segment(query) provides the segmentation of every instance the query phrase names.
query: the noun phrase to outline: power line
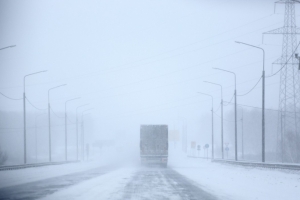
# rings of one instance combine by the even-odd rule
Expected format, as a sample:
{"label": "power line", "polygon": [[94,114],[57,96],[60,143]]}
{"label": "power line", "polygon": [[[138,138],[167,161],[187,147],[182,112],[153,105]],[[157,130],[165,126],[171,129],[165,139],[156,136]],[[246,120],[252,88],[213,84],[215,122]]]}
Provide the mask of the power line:
{"label": "power line", "polygon": [[47,110],[47,108],[44,109],[38,108],[31,103],[27,97],[26,98],[26,99],[29,103],[31,105],[35,108],[39,110]]}
{"label": "power line", "polygon": [[[222,104],[225,106],[228,106],[231,102],[233,100],[234,94],[233,95],[231,99],[227,104],[227,105]],[[225,102],[227,101],[222,101]]]}
{"label": "power line", "polygon": [[[253,23],[264,19],[272,16],[273,15],[274,15],[274,13],[269,15],[267,15],[261,18],[259,18],[255,20],[244,24],[240,26],[236,27],[232,29],[227,30],[212,36],[205,38],[205,39],[194,42],[180,47],[167,51],[163,52],[164,53],[156,54],[156,55],[141,59],[137,61],[134,61],[133,63],[138,62],[149,59],[155,57],[163,55],[177,50],[182,49],[195,44],[205,41],[210,39],[221,35],[238,29],[242,27],[246,26]],[[128,63],[131,64],[132,64],[132,63]]]}
{"label": "power line", "polygon": [[13,100],[22,100],[23,98],[16,99],[14,98],[9,97],[0,92],[0,94],[8,99]]}
{"label": "power line", "polygon": [[218,108],[217,108],[215,112],[216,112],[220,109],[221,105],[221,103]]}
{"label": "power line", "polygon": [[[279,112],[295,113],[299,113],[297,112],[283,111],[274,109],[266,108],[264,109],[267,110]],[[247,107],[259,109],[263,109],[261,107],[257,107],[248,105],[241,104],[237,104],[237,105]],[[229,103],[232,104],[234,103]]]}
{"label": "power line", "polygon": [[[128,67],[126,68],[114,67],[109,69],[110,71],[115,72],[117,71],[111,71],[115,69],[123,70],[127,70],[127,69],[136,67],[149,64],[156,62],[157,62],[171,58],[176,57],[189,53],[194,52],[222,43],[229,41],[230,41],[237,38],[253,33],[257,31],[262,30],[270,26],[281,23],[282,22],[278,22],[278,23],[273,24],[256,30],[251,32],[248,32],[244,34],[224,40],[220,42],[216,42],[216,43],[201,47],[197,49],[182,53],[173,55],[165,58],[160,59],[146,63],[135,66]],[[88,76],[94,76],[101,72],[108,71],[108,69],[104,70],[102,70],[90,73],[88,73],[84,75],[76,76],[78,77],[68,78],[69,79],[75,79],[82,78]],[[265,18],[269,16],[274,15],[272,14],[261,18],[261,19]],[[11,88],[15,88],[20,87],[22,86],[17,86],[13,87],[8,87]],[[41,84],[46,84],[54,82],[52,81],[52,82],[43,83]],[[67,80],[65,79],[60,79],[58,81]],[[125,65],[120,65],[122,66],[129,65],[127,64],[123,64]],[[30,86],[35,85],[37,84],[33,84],[31,85],[27,85]],[[206,39],[210,39],[212,37],[210,37]],[[8,89],[6,88],[0,88],[3,89]],[[200,40],[202,41],[206,40],[205,38],[204,40]],[[128,63],[131,64],[133,64],[132,63]],[[56,82],[58,82],[57,81],[53,81]],[[197,41],[196,43],[198,43]],[[188,44],[187,46],[189,46]],[[240,52],[242,52],[241,50]],[[223,58],[222,56],[221,58]],[[143,58],[142,60],[144,60]],[[134,63],[136,62],[132,62]]]}
{"label": "power line", "polygon": [[[149,64],[162,61],[165,60],[175,57],[177,58],[179,56],[189,53],[194,52],[208,48],[212,46],[218,45],[225,42],[232,41],[234,39],[236,39],[246,35],[254,33],[260,30],[262,30],[268,27],[281,23],[282,22],[278,22],[271,25],[269,25],[265,27],[258,29],[254,31],[248,32],[244,34],[238,35],[240,36],[235,36],[225,40],[204,46],[193,50],[188,51],[181,53],[176,54],[163,58],[139,65],[135,66],[128,67],[126,68],[122,68],[117,71],[123,70],[127,70],[131,68],[132,68]],[[116,72],[115,70],[114,72]]]}
{"label": "power line", "polygon": [[258,84],[262,78],[262,76],[261,76],[257,83],[253,86],[253,88],[246,93],[241,95],[236,95],[239,96],[244,96],[248,94],[253,90],[254,90],[254,89]]}
{"label": "power line", "polygon": [[[214,110],[214,114],[218,116],[218,117],[222,119],[221,115],[220,117]],[[230,122],[236,122],[234,121],[228,120],[223,118],[223,120]]]}
{"label": "power line", "polygon": [[50,110],[55,114],[53,115],[57,115],[55,116],[59,118],[65,118],[60,116],[59,116],[55,113],[51,107],[50,106]]}
{"label": "power line", "polygon": [[300,44],[300,42],[299,42],[294,51],[284,65],[275,73],[269,76],[266,76],[266,78],[269,78],[274,76],[278,73],[287,65],[290,60],[295,54],[295,53],[297,50]]}
{"label": "power line", "polygon": [[[191,79],[187,79],[182,81],[174,82],[176,83],[167,84],[155,87],[142,90],[135,91],[123,93],[122,94],[108,95],[110,96],[101,97],[101,99],[104,98],[110,98],[118,96],[130,95],[133,94],[161,88],[171,86],[188,82],[193,81],[206,77],[212,76],[219,73],[220,72],[217,72],[203,76],[201,76]],[[214,59],[209,61],[200,63],[195,65],[190,66],[186,68],[167,73],[154,77],[144,80],[134,82],[122,85],[117,86],[115,87],[111,87],[107,89],[100,90],[100,92],[122,87],[125,87],[131,85],[135,85],[144,81],[147,81],[153,79],[162,77],[166,75],[172,74],[186,69],[200,66],[216,60],[218,59]],[[259,62],[261,62],[261,58],[259,61],[256,61],[236,67],[230,69],[236,69],[244,67],[250,66]],[[83,96],[85,95],[90,94],[96,93],[94,92],[88,92],[84,93],[79,94]],[[250,79],[250,80],[242,82],[243,84],[254,79]],[[238,53],[243,51],[239,51],[235,53]],[[275,58],[275,56],[271,58],[269,59]],[[232,87],[230,86],[228,87],[224,87],[227,88]],[[228,55],[224,56],[224,57],[228,56]],[[231,54],[230,54],[229,55],[233,55]]]}
{"label": "power line", "polygon": [[68,121],[72,124],[76,124],[76,122],[72,122],[67,116],[67,121]]}

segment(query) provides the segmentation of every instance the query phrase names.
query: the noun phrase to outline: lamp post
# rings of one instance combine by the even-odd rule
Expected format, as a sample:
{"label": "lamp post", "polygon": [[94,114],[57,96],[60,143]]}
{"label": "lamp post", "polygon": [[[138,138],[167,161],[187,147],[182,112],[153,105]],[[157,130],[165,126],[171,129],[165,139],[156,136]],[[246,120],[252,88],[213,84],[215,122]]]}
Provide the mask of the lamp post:
{"label": "lamp post", "polygon": [[50,105],[50,91],[57,88],[64,86],[66,86],[66,84],[62,84],[64,85],[60,85],[49,89],[48,92],[48,120],[49,124],[48,122],[49,126],[49,162],[52,162],[51,153],[51,123],[50,108],[51,108]]}
{"label": "lamp post", "polygon": [[84,148],[84,122],[83,117],[85,112],[92,110],[94,108],[89,108],[91,109],[87,109],[83,111],[82,112],[81,121],[82,119],[82,130],[81,128],[82,132],[82,158],[84,162],[84,153],[85,155]]}
{"label": "lamp post", "polygon": [[216,83],[205,81],[204,82],[211,84],[216,85],[221,87],[221,143],[222,155],[222,159],[224,159],[224,155],[223,140],[223,96],[222,85]]}
{"label": "lamp post", "polygon": [[38,115],[35,117],[35,146],[36,160],[36,164],[37,162],[37,118],[41,116],[47,114],[45,113]]}
{"label": "lamp post", "polygon": [[[23,96],[23,107],[24,123],[24,164],[27,164],[27,160],[26,156],[27,158],[26,143],[26,96],[25,89],[26,81],[26,77],[40,73],[43,73],[47,71],[45,70],[43,71],[41,71],[25,75],[23,79],[23,85],[24,89]],[[8,47],[7,47],[5,48],[10,48]]]}
{"label": "lamp post", "polygon": [[186,154],[187,152],[187,122],[186,118],[182,117],[183,119],[183,132],[184,134],[183,139],[184,137],[183,142],[183,150]]}
{"label": "lamp post", "polygon": [[65,161],[67,161],[67,103],[74,100],[80,99],[80,97],[76,98],[70,99],[65,102]]}
{"label": "lamp post", "polygon": [[212,103],[211,114],[212,112],[212,161],[214,158],[214,132],[213,125],[214,127],[213,118],[213,96],[205,93],[197,92],[200,94],[205,95],[211,97]]}
{"label": "lamp post", "polygon": [[265,162],[265,52],[263,48],[256,46],[241,42],[236,41],[236,43],[245,45],[253,47],[259,49],[263,52],[263,63],[262,80],[262,162]]}
{"label": "lamp post", "polygon": [[16,47],[16,45],[12,45],[10,46],[4,47],[0,49],[0,50],[4,50],[4,49]]}
{"label": "lamp post", "polygon": [[243,107],[241,107],[242,109],[242,116],[241,120],[242,124],[242,131],[241,129],[242,133],[242,159],[244,159],[244,132],[243,134],[244,130],[244,125],[243,121],[244,123],[243,114]]}
{"label": "lamp post", "polygon": [[239,160],[238,159],[237,152],[237,99],[236,84],[236,74],[234,72],[218,68],[213,68],[213,69],[219,70],[233,74],[234,75],[235,91],[234,89],[235,103],[235,161]]}
{"label": "lamp post", "polygon": [[79,159],[79,144],[78,129],[78,109],[85,106],[90,105],[88,104],[83,104],[85,105],[81,105],[76,108],[76,139],[77,143],[76,156],[78,162]]}

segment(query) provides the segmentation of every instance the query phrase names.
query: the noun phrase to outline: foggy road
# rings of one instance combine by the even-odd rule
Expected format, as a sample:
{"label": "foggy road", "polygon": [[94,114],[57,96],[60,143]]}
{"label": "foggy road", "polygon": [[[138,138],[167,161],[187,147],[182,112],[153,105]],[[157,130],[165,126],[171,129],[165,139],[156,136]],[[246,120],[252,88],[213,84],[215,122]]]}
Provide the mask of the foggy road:
{"label": "foggy road", "polygon": [[195,199],[200,200],[213,200],[218,199],[202,189],[193,182],[176,172],[170,168],[141,168],[132,178],[130,182],[125,186],[124,191],[124,195],[122,199],[141,199],[145,200],[149,199],[155,199],[159,200],[166,199],[176,199],[191,200]]}
{"label": "foggy road", "polygon": [[[149,199],[177,199],[190,200],[194,199],[201,200],[215,200],[217,198],[203,190],[195,183],[176,172],[170,168],[148,167],[138,167],[133,169],[128,173],[131,177],[125,177],[124,169],[117,169],[101,167],[96,169],[90,170],[83,172],[66,175],[34,182],[13,186],[0,189],[0,199],[37,199],[41,198],[52,199],[76,198],[81,199],[94,199],[90,196],[95,196],[101,199],[141,199],[145,200]],[[110,185],[109,181],[104,181],[100,178],[106,174],[110,174],[109,180],[115,180],[112,182],[118,182],[119,186],[116,188],[116,184]],[[102,186],[103,183],[108,185],[110,192],[103,196],[103,190],[107,190],[107,187]],[[78,187],[82,189],[86,187],[79,184],[83,183],[88,186],[88,190],[81,191],[75,188]],[[97,182],[94,187],[92,181]],[[94,189],[91,192],[90,188]]]}
{"label": "foggy road", "polygon": [[130,0],[99,1],[95,0],[74,1],[70,0],[1,0],[0,5],[0,62],[0,199],[84,200],[159,200],[163,199],[182,200],[300,200],[300,0]]}

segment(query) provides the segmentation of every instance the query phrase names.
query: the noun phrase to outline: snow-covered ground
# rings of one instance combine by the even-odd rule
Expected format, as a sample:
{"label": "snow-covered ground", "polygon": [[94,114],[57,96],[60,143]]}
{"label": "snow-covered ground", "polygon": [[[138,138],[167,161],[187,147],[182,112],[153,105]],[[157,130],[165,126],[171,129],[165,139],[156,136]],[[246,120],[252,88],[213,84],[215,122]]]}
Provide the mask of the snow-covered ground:
{"label": "snow-covered ground", "polygon": [[74,163],[59,165],[46,166],[33,168],[27,168],[23,169],[15,170],[0,171],[0,188],[6,187],[23,184],[46,179],[61,176],[78,172],[82,172],[87,170],[92,169],[106,165],[102,162],[77,162],[79,163]]}
{"label": "snow-covered ground", "polygon": [[[114,167],[89,179],[83,179],[79,182],[57,190],[53,193],[42,197],[42,199],[121,199],[129,195],[131,199],[138,199],[139,195],[131,193],[140,193],[140,196],[147,194],[154,199],[159,199],[159,193],[166,199],[166,195],[173,199],[189,199],[188,195],[184,196],[181,194],[188,191],[187,189],[179,191],[181,187],[186,187],[196,186],[208,194],[223,200],[266,200],[270,199],[275,200],[298,200],[300,196],[300,172],[296,171],[266,169],[235,166],[227,164],[213,163],[208,160],[196,158],[188,158],[184,156],[171,156],[169,162],[169,168],[174,170],[187,179],[182,179],[171,170],[165,169],[149,169],[141,168],[138,163],[122,166]],[[86,163],[76,163],[63,165],[32,168],[0,172],[0,189],[5,187],[12,186],[44,180],[50,178],[86,171],[98,168],[105,165],[104,163],[94,162],[88,162]],[[199,193],[194,187],[192,195]],[[186,182],[181,185],[180,181]]]}
{"label": "snow-covered ground", "polygon": [[89,200],[97,200],[101,199],[105,200],[112,199],[122,199],[123,192],[125,185],[129,182],[131,177],[136,171],[134,168],[122,168],[114,171],[110,171],[102,175],[75,185],[59,191],[51,195],[45,197],[40,199],[49,200],[63,200],[67,199],[78,200],[84,199]]}
{"label": "snow-covered ground", "polygon": [[275,200],[299,200],[300,196],[300,172],[284,170],[283,171],[270,169],[235,166],[227,164],[213,163],[209,160],[193,158],[185,158],[181,159],[171,159],[170,166],[178,172],[191,180],[195,181],[203,189],[223,199],[244,200],[266,200],[270,199]]}

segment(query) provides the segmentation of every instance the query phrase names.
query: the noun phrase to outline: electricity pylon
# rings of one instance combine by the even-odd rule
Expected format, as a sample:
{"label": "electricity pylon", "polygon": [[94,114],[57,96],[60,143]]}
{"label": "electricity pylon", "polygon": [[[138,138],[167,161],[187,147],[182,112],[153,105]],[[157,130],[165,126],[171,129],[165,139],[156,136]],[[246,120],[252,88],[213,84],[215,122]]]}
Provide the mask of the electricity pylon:
{"label": "electricity pylon", "polygon": [[[288,0],[282,0],[275,3],[280,3],[284,4],[285,8],[284,21],[284,26],[280,28],[266,32],[265,34],[283,34],[282,51],[282,56],[273,63],[281,65],[280,77],[279,100],[279,118],[281,138],[281,150],[282,162],[286,161],[287,157],[283,156],[289,154],[290,160],[288,161],[295,162],[299,162],[299,154],[297,151],[297,146],[299,146],[299,129],[300,121],[299,123],[300,95],[299,91],[300,87],[298,65],[299,61],[296,59],[295,55],[297,44],[297,34],[300,34],[300,29],[296,27],[295,12],[295,4],[300,2],[300,1]],[[294,136],[296,139],[296,146],[287,146],[285,141],[287,136],[289,137]]]}

